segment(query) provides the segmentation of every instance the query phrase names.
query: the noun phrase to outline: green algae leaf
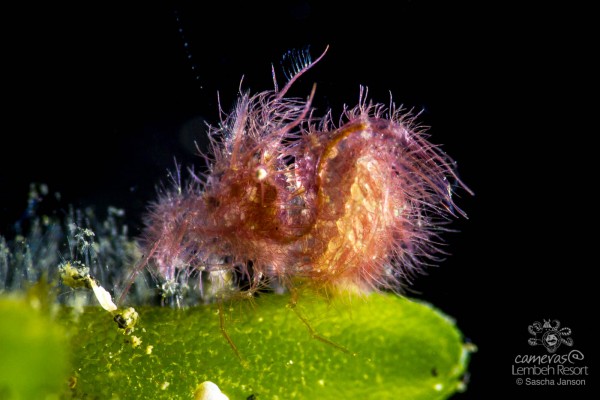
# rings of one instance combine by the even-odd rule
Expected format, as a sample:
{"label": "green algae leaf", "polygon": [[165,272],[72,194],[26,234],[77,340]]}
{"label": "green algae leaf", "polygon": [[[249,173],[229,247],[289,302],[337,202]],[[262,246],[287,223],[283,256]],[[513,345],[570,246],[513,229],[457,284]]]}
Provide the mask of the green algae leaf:
{"label": "green algae leaf", "polygon": [[58,395],[67,384],[69,376],[69,365],[68,360],[69,344],[63,327],[52,320],[37,298],[0,298],[0,399],[9,400],[49,399],[54,398],[58,399]]}
{"label": "green algae leaf", "polygon": [[75,398],[114,399],[191,399],[197,386],[206,381],[214,382],[229,399],[286,399],[337,399],[345,397],[356,399],[445,399],[464,387],[462,379],[468,365],[469,349],[453,321],[431,306],[393,295],[380,294],[329,301],[317,298],[299,300],[296,310],[321,337],[349,350],[345,352],[310,335],[306,325],[288,305],[290,301],[288,296],[270,294],[261,296],[253,302],[239,301],[222,305],[225,329],[237,347],[243,362],[236,355],[220,330],[219,306],[215,305],[194,307],[185,309],[155,308],[139,308],[140,321],[132,335],[125,335],[117,329],[110,314],[100,309],[87,309],[74,323],[66,312],[63,321],[71,329],[74,358],[73,380],[78,382],[68,395]]}

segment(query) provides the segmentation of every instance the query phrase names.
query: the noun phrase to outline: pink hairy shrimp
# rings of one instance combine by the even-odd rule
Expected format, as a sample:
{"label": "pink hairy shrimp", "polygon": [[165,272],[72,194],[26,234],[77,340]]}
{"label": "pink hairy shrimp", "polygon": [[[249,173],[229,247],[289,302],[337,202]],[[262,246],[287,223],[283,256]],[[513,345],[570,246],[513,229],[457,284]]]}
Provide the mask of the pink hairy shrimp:
{"label": "pink hairy shrimp", "polygon": [[326,291],[345,290],[368,292],[373,290],[402,288],[411,274],[437,259],[442,241],[440,235],[452,217],[467,215],[454,204],[453,195],[457,187],[473,194],[457,176],[454,161],[437,146],[431,143],[412,117],[392,104],[388,107],[368,101],[366,89],[361,87],[358,106],[345,109],[338,127],[333,123],[330,113],[318,118],[312,107],[315,87],[306,99],[285,97],[295,81],[324,57],[326,51],[313,63],[307,53],[294,53],[292,70],[285,85],[280,90],[273,71],[274,89],[257,94],[241,93],[234,110],[222,118],[219,126],[209,128],[211,148],[206,158],[210,167],[206,173],[196,176],[186,185],[176,184],[172,190],[166,190],[150,208],[142,241],[145,257],[133,273],[122,296],[121,302],[136,275],[142,268],[151,267],[166,283],[192,271],[223,277],[239,291],[251,295],[263,288],[276,284],[292,291],[303,285]]}

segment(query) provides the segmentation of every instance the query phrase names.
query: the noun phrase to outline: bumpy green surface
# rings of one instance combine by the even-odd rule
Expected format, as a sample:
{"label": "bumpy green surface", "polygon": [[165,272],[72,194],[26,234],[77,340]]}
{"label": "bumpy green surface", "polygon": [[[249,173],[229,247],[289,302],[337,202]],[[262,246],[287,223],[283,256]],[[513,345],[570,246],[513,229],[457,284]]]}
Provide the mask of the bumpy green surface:
{"label": "bumpy green surface", "polygon": [[196,386],[205,381],[213,381],[231,399],[246,399],[253,394],[256,399],[446,399],[462,387],[461,379],[468,364],[468,350],[453,322],[432,307],[392,295],[377,294],[364,297],[327,302],[322,299],[299,299],[298,309],[318,333],[356,354],[349,354],[311,337],[306,326],[287,305],[290,298],[278,295],[263,295],[253,303],[239,301],[224,305],[225,327],[245,362],[240,361],[221,333],[217,306],[203,306],[180,310],[165,308],[138,309],[141,317],[134,335],[142,340],[142,344],[134,348],[131,343],[132,337],[119,332],[110,314],[101,309],[88,309],[74,321],[68,312],[62,319],[71,336],[74,358],[73,374],[77,382],[75,389],[64,391],[77,398],[112,399],[191,399]]}

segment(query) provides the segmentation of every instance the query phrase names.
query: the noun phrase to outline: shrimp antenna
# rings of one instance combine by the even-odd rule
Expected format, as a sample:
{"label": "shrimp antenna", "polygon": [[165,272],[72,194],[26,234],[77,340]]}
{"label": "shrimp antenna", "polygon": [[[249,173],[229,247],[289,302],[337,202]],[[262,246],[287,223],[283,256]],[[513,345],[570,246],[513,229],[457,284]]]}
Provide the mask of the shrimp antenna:
{"label": "shrimp antenna", "polygon": [[329,49],[328,45],[321,55],[316,60],[312,61],[308,48],[301,51],[292,50],[285,54],[281,63],[289,62],[292,66],[287,71],[284,67],[284,75],[287,79],[287,83],[279,92],[274,70],[272,70],[273,79],[278,100],[279,99],[283,98],[296,80],[303,74],[311,68],[323,58]]}

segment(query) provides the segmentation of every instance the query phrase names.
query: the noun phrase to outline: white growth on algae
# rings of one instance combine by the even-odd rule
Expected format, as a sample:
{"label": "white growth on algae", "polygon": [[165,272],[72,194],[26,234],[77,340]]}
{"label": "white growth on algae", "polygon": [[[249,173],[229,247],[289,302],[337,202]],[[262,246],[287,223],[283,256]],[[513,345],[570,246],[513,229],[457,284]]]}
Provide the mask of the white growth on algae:
{"label": "white growth on algae", "polygon": [[117,307],[113,302],[111,294],[99,284],[97,282],[89,273],[89,268],[78,262],[66,262],[59,267],[59,271],[62,282],[66,285],[72,288],[87,288],[92,290],[102,308],[110,312],[116,311]]}
{"label": "white growth on algae", "polygon": [[91,287],[98,301],[102,307],[107,311],[111,312],[117,310],[117,307],[112,300],[111,294],[93,280],[91,282]]}
{"label": "white growth on algae", "polygon": [[214,382],[206,381],[198,385],[194,393],[194,400],[230,400],[226,395],[222,393],[218,386]]}

